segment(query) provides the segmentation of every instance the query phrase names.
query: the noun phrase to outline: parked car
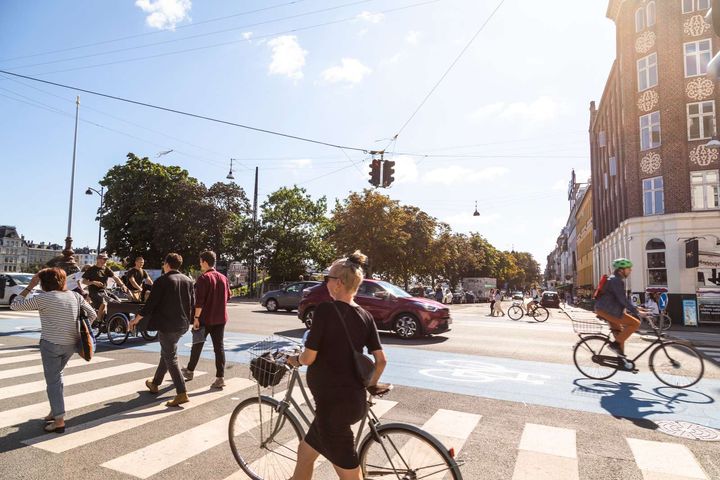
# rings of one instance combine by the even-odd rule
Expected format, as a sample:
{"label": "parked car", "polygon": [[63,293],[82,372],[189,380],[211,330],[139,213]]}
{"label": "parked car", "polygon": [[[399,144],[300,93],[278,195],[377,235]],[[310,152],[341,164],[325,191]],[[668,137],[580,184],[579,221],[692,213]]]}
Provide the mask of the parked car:
{"label": "parked car", "polygon": [[523,292],[517,291],[516,291],[512,293],[512,300],[517,301],[524,301],[524,296]]}
{"label": "parked car", "polygon": [[[449,331],[452,321],[449,310],[446,306],[428,298],[414,297],[400,288],[387,282],[367,279],[361,283],[355,301],[372,315],[379,330],[386,330],[393,331],[399,336],[406,339],[415,338],[425,335],[437,334]],[[331,300],[326,284],[322,283],[305,291],[298,309],[298,316],[307,328],[311,328],[314,311],[318,304]]]}
{"label": "parked car", "polygon": [[[8,272],[0,274],[0,305],[7,305],[11,304],[15,297],[23,291],[29,284],[34,275],[30,273],[23,273]],[[31,296],[36,294],[40,291],[37,286],[30,295]]]}
{"label": "parked car", "polygon": [[316,286],[322,282],[315,281],[304,281],[291,283],[283,288],[266,292],[260,299],[261,305],[271,312],[283,309],[290,312],[298,308],[299,303],[302,298],[303,290]]}
{"label": "parked car", "polygon": [[548,308],[560,308],[560,298],[557,292],[551,291],[545,291],[542,295],[541,302],[541,306]]}

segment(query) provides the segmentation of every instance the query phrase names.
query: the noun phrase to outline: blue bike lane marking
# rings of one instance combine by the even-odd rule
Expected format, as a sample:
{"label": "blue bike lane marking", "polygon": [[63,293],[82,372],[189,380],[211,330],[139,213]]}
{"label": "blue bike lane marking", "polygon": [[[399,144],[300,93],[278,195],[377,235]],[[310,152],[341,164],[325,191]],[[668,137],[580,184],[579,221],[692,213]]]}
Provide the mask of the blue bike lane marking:
{"label": "blue bike lane marking", "polygon": [[[664,420],[684,420],[720,429],[720,409],[715,399],[720,395],[720,381],[706,378],[687,390],[674,389],[663,385],[649,371],[646,362],[640,362],[641,374],[619,372],[607,381],[591,380],[582,376],[573,365],[567,365],[494,357],[478,356],[386,346],[389,363],[382,380],[398,385],[548,407],[604,414],[635,419]],[[225,336],[226,361],[248,365],[251,358],[248,348],[267,337],[229,332]],[[38,338],[39,319],[2,320],[0,334],[15,334],[25,337]],[[119,349],[126,348],[159,353],[158,342],[149,343],[131,338]],[[189,356],[192,338],[189,332],[181,340],[178,346],[179,355]],[[212,344],[207,341],[202,353],[202,358],[213,359]],[[115,348],[101,337],[100,350]],[[568,362],[571,358],[571,345],[568,345]]]}

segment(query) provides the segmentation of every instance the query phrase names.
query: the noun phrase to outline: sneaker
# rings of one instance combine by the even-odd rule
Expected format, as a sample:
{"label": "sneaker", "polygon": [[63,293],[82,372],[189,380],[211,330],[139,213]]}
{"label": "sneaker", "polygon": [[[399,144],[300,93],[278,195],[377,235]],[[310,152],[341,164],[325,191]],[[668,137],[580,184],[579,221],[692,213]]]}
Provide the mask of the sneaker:
{"label": "sneaker", "polygon": [[222,389],[225,385],[224,378],[222,377],[217,377],[215,381],[212,383],[210,387],[213,388],[218,389]]}
{"label": "sneaker", "polygon": [[624,354],[618,342],[617,341],[613,341],[608,343],[608,348],[614,352],[618,355],[624,357]]}
{"label": "sneaker", "polygon": [[[634,370],[634,364],[627,360],[624,356],[620,356],[620,359],[622,363],[625,370],[632,371]],[[637,372],[636,369],[635,372]]]}
{"label": "sneaker", "polygon": [[181,372],[185,380],[186,381],[190,381],[193,379],[194,375],[194,371],[189,370],[186,368],[181,368]]}

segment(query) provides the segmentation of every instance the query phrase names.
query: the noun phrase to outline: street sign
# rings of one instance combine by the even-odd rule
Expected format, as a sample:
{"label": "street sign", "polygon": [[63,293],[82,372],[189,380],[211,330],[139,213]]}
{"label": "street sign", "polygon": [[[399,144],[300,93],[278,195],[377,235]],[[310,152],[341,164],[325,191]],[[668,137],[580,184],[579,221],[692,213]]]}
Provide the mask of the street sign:
{"label": "street sign", "polygon": [[667,293],[662,293],[659,298],[658,305],[658,306],[660,310],[666,310],[668,303],[668,297]]}

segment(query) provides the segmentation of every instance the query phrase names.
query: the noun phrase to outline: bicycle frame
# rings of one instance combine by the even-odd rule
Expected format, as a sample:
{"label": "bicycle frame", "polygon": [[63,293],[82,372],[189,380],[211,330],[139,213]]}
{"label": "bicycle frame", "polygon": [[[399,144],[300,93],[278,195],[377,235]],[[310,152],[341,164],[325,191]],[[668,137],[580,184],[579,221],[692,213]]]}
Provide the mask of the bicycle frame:
{"label": "bicycle frame", "polygon": [[[665,346],[667,342],[663,337],[662,339],[662,334],[659,329],[653,328],[657,338],[632,359],[629,360],[634,364],[646,353],[655,346],[659,344],[663,346],[663,349],[669,358],[669,355],[665,349]],[[585,339],[586,337],[597,336],[601,336],[606,338],[609,343],[610,339],[609,335],[602,333],[596,333],[592,334],[577,334],[581,339]]]}

